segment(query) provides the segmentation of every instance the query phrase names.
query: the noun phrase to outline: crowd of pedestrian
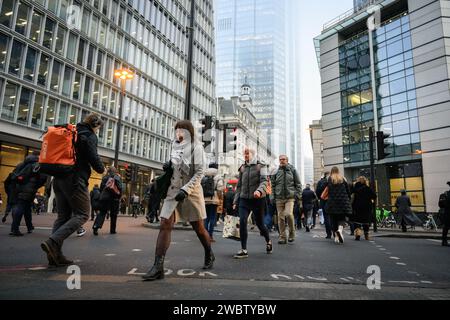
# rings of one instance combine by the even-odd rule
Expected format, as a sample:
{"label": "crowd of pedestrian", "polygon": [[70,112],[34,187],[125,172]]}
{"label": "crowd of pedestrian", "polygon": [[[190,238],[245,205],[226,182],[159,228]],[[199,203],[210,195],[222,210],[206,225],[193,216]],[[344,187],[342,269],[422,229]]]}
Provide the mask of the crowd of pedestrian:
{"label": "crowd of pedestrian", "polygon": [[[171,233],[178,217],[192,226],[204,250],[204,270],[213,269],[215,259],[213,248],[215,227],[225,215],[239,217],[240,250],[234,255],[235,260],[249,258],[248,243],[248,223],[252,223],[264,239],[265,251],[269,255],[275,250],[270,233],[278,231],[278,245],[294,244],[297,230],[304,228],[308,233],[315,227],[318,214],[325,229],[327,239],[334,239],[335,243],[344,244],[344,228],[351,225],[356,241],[370,240],[370,225],[376,223],[374,216],[377,196],[364,176],[358,177],[355,182],[349,182],[336,166],[324,174],[314,189],[308,184],[303,188],[297,171],[286,155],[279,156],[279,164],[274,170],[258,160],[255,150],[247,147],[244,151],[244,164],[239,168],[237,186],[225,184],[216,164],[210,164],[207,170],[204,150],[190,121],[179,121],[175,127],[175,136],[169,161],[163,165],[164,174],[154,179],[143,194],[147,209],[147,220],[151,223],[160,222],[158,239],[156,243],[154,264],[142,278],[147,281],[164,279],[164,260],[171,243]],[[39,213],[45,211],[45,196],[39,195],[38,190],[50,181],[55,195],[54,210],[57,214],[50,237],[41,244],[50,266],[67,266],[74,262],[63,254],[63,246],[66,239],[76,232],[81,236],[87,232],[82,227],[89,219],[93,222],[93,233],[96,237],[109,217],[111,235],[117,234],[117,220],[119,213],[125,214],[129,203],[131,207],[131,214],[136,218],[143,206],[138,193],[133,193],[129,202],[124,195],[124,185],[116,166],[109,167],[99,186],[95,185],[90,193],[88,189],[92,168],[101,175],[106,171],[97,151],[97,134],[104,122],[97,114],[91,114],[74,128],[54,128],[76,135],[67,142],[72,143],[76,155],[70,168],[58,163],[57,154],[50,165],[46,160],[51,149],[51,131],[48,135],[46,155],[34,152],[15,168],[5,181],[5,190],[8,195],[6,209],[2,222],[6,222],[7,214],[12,213],[11,236],[23,236],[19,229],[23,216],[29,233],[33,232],[32,215],[33,208]],[[395,203],[397,217],[403,231],[407,232],[407,226],[415,223],[411,200],[403,189]],[[442,211],[443,232],[441,245],[448,246],[448,233],[450,226],[450,190],[441,195],[439,205]],[[0,196],[0,206],[4,202]]]}

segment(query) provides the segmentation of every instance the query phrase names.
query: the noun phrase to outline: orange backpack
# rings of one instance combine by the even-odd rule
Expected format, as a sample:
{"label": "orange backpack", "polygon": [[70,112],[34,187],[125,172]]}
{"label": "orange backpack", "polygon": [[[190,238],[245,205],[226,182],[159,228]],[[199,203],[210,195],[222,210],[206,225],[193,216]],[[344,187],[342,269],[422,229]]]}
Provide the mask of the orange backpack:
{"label": "orange backpack", "polygon": [[76,126],[71,124],[48,127],[48,131],[44,134],[43,139],[42,147],[39,160],[40,172],[53,176],[64,175],[73,172],[76,162],[75,145],[77,138],[77,133]]}

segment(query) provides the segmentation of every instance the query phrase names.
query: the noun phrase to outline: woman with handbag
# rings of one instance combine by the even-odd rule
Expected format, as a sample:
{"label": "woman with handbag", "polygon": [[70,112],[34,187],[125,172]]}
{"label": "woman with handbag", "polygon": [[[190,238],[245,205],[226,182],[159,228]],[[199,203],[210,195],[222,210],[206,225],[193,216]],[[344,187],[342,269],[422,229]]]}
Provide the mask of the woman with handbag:
{"label": "woman with handbag", "polygon": [[351,194],[349,186],[346,180],[340,173],[339,168],[333,167],[328,181],[328,185],[321,198],[327,198],[326,211],[330,216],[331,220],[332,229],[335,235],[335,242],[343,244],[344,242],[343,230],[346,222],[346,217],[351,216],[352,214],[352,207],[350,202]]}
{"label": "woman with handbag", "polygon": [[201,183],[204,173],[204,167],[205,159],[203,146],[195,137],[194,127],[190,121],[181,121],[176,124],[175,129],[176,140],[173,143],[170,161],[164,165],[163,170],[170,176],[170,185],[166,188],[160,188],[157,181],[156,191],[163,194],[162,199],[165,199],[164,203],[160,216],[161,221],[159,234],[156,246],[155,261],[153,267],[142,277],[146,281],[152,281],[164,278],[164,260],[171,241],[171,234],[176,217],[175,210],[184,221],[189,221],[203,246],[205,253],[204,270],[212,269],[215,259],[211,246],[211,240],[209,235],[204,226],[203,220],[206,218],[205,202]]}

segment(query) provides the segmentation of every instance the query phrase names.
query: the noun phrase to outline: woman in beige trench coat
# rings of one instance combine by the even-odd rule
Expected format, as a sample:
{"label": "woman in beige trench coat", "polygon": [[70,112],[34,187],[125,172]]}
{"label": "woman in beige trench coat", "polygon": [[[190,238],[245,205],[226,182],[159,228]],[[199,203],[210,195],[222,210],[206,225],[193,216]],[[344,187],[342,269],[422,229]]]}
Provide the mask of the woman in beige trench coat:
{"label": "woman in beige trench coat", "polygon": [[160,217],[161,221],[160,230],[157,242],[154,265],[143,278],[146,281],[152,281],[164,278],[164,259],[171,242],[171,234],[176,217],[175,212],[185,221],[189,221],[197,235],[204,248],[205,254],[205,261],[203,269],[212,269],[215,259],[214,255],[211,248],[211,240],[209,235],[204,226],[203,220],[206,218],[205,202],[201,185],[201,181],[204,175],[205,162],[204,149],[200,142],[195,139],[195,133],[193,125],[190,121],[180,121],[175,125],[176,135],[176,141],[172,144],[171,160],[163,166],[165,171],[173,169],[173,174],[168,192],[161,211]]}

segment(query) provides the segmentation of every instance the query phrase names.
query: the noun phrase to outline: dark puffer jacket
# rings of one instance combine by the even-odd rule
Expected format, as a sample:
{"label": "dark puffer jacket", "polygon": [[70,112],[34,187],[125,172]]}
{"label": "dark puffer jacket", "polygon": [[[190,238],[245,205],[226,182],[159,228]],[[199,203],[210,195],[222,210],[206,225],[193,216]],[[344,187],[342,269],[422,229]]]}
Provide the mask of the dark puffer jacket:
{"label": "dark puffer jacket", "polygon": [[76,152],[77,160],[76,164],[77,170],[76,172],[79,178],[79,181],[86,187],[88,186],[88,182],[91,175],[91,166],[98,173],[102,175],[105,169],[103,163],[102,163],[97,151],[98,139],[96,135],[89,125],[83,123],[77,124],[77,135]]}
{"label": "dark puffer jacket", "polygon": [[345,179],[344,182],[339,184],[333,184],[329,178],[328,185],[329,193],[329,197],[326,206],[326,210],[327,214],[332,215],[343,215],[348,216],[352,215],[351,196],[350,189]]}
{"label": "dark puffer jacket", "polygon": [[264,165],[255,161],[252,161],[241,166],[239,170],[239,181],[237,186],[234,200],[234,204],[238,203],[239,199],[254,199],[254,193],[258,190],[261,194],[261,198],[264,198],[266,196],[268,184],[267,169]]}
{"label": "dark puffer jacket", "polygon": [[365,224],[372,222],[373,218],[373,205],[372,201],[375,201],[377,197],[375,193],[371,188],[364,184],[357,182],[353,189],[354,199],[353,206],[354,214],[353,221],[358,223]]}
{"label": "dark puffer jacket", "polygon": [[48,177],[47,175],[35,172],[36,166],[39,160],[39,157],[33,155],[29,155],[25,160],[23,164],[19,165],[21,168],[20,173],[23,177],[23,182],[19,182],[15,185],[17,186],[16,192],[17,196],[16,199],[21,201],[32,202],[35,198],[38,189],[45,185]]}

